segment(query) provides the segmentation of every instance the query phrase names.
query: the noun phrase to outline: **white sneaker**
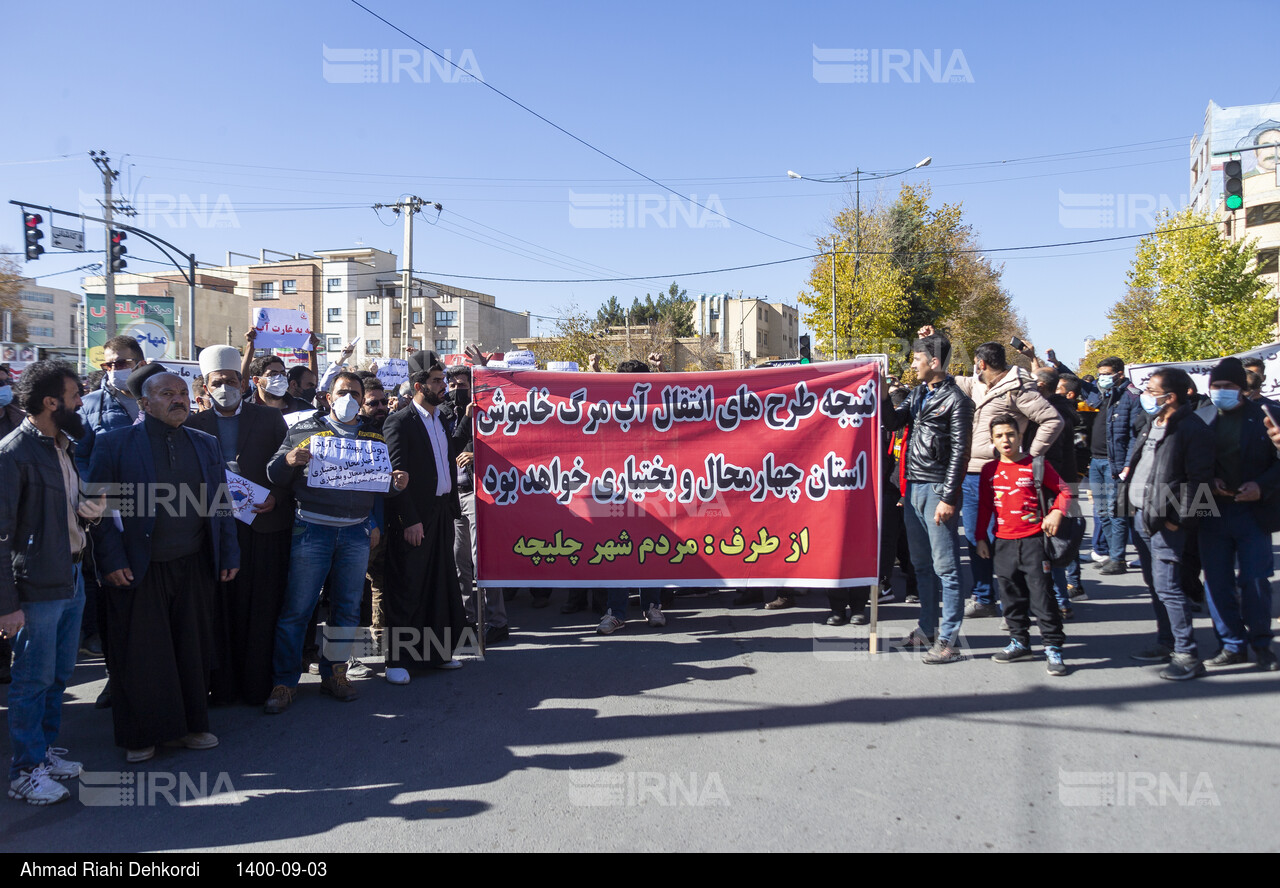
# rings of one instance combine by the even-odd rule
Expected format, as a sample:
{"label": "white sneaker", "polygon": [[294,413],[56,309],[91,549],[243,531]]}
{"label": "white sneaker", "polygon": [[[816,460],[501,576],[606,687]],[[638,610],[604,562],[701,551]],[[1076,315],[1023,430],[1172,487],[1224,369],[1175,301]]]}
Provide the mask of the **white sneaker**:
{"label": "white sneaker", "polygon": [[1102,555],[1095,550],[1091,550],[1091,559],[1096,563],[1104,563],[1111,559],[1106,555]]}
{"label": "white sneaker", "polygon": [[646,616],[649,626],[654,627],[664,627],[666,624],[666,618],[661,609],[660,605],[655,603],[646,612]]}
{"label": "white sneaker", "polygon": [[80,776],[83,769],[81,763],[63,759],[62,756],[68,753],[68,749],[62,748],[49,747],[46,751],[45,767],[47,768],[49,777],[56,780],[64,780]]}
{"label": "white sneaker", "polygon": [[390,683],[398,685],[407,685],[410,681],[410,676],[407,669],[392,667],[387,669],[385,674],[386,680]]}
{"label": "white sneaker", "polygon": [[368,676],[372,673],[372,669],[364,664],[358,659],[353,656],[348,661],[347,675],[351,678],[363,678]]}
{"label": "white sneaker", "polygon": [[888,603],[896,601],[896,594],[891,588],[883,587],[878,598],[878,603]]}
{"label": "white sneaker", "polygon": [[307,666],[307,672],[312,675],[319,675],[319,665],[318,661],[312,662]]}
{"label": "white sneaker", "polygon": [[609,635],[624,627],[625,622],[613,616],[611,610],[606,612],[597,627],[596,632],[601,635]]}
{"label": "white sneaker", "polygon": [[70,797],[70,791],[51,778],[48,767],[42,765],[21,773],[19,777],[11,782],[8,794],[10,798],[25,801],[29,804],[43,806],[63,801]]}

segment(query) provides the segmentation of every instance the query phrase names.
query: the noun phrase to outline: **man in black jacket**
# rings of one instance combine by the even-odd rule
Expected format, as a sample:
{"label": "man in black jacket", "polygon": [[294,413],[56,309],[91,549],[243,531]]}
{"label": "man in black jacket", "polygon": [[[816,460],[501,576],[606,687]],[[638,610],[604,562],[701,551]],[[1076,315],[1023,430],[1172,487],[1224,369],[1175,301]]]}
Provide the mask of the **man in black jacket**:
{"label": "man in black jacket", "polygon": [[[1222,667],[1248,663],[1248,648],[1253,648],[1259,670],[1276,671],[1280,666],[1270,648],[1271,589],[1269,579],[1273,571],[1272,533],[1280,529],[1280,462],[1266,434],[1262,408],[1245,397],[1246,371],[1238,358],[1226,357],[1209,374],[1211,404],[1198,412],[1208,423],[1215,439],[1213,490],[1219,514],[1202,519],[1199,526],[1199,546],[1205,575],[1209,608],[1222,648],[1205,666]],[[1237,566],[1240,589],[1237,600]]]}
{"label": "man in black jacket", "polygon": [[0,571],[0,635],[12,641],[15,655],[7,706],[12,755],[8,796],[40,806],[68,799],[70,792],[54,781],[79,776],[81,765],[61,758],[68,750],[55,747],[60,724],[63,693],[75,666],[84,596],[81,566],[89,542],[81,521],[97,519],[102,506],[82,500],[72,438],[83,432],[79,376],[68,364],[43,360],[28,366],[22,375],[19,395],[28,418],[0,443]]}
{"label": "man in black jacket", "polygon": [[1187,680],[1205,673],[1197,652],[1189,603],[1182,585],[1181,566],[1187,533],[1201,514],[1213,511],[1210,483],[1213,468],[1214,436],[1197,414],[1190,393],[1195,387],[1186,371],[1166,366],[1152,373],[1140,398],[1141,408],[1153,419],[1135,443],[1128,464],[1121,473],[1120,503],[1136,510],[1134,521],[1137,547],[1144,578],[1151,593],[1157,621],[1157,645],[1132,655],[1139,662],[1170,662],[1159,676],[1172,680]]}
{"label": "man in black jacket", "polygon": [[[960,580],[959,514],[963,498],[962,486],[970,453],[974,404],[946,373],[951,349],[948,339],[934,332],[912,343],[913,368],[921,381],[907,401],[890,413],[886,424],[892,430],[908,426],[904,472],[908,483],[905,523],[911,554],[917,576],[921,608],[920,625],[907,636],[905,646],[919,647],[934,644],[923,660],[931,665],[961,660],[958,644],[964,609]],[[942,613],[941,627],[938,618],[940,604]]]}

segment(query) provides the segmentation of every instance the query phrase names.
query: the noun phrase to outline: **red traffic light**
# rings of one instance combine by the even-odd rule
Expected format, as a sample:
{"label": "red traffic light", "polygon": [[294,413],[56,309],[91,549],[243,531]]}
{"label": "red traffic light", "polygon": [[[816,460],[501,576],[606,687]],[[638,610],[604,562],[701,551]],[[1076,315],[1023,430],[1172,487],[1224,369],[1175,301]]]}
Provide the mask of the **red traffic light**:
{"label": "red traffic light", "polygon": [[26,213],[24,215],[24,221],[27,228],[35,228],[42,224],[43,220],[42,216],[38,214]]}

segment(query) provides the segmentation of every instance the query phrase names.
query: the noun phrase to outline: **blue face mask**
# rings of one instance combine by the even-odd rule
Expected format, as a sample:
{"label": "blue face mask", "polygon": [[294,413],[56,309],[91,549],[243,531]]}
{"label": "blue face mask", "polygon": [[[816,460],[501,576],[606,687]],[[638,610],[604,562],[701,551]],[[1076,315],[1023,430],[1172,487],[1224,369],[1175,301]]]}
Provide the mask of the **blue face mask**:
{"label": "blue face mask", "polygon": [[[1144,392],[1140,396],[1140,403],[1146,413],[1152,415],[1159,413],[1162,408],[1157,397]],[[1166,397],[1163,394],[1161,398]]]}
{"label": "blue face mask", "polygon": [[1211,389],[1210,394],[1210,399],[1214,406],[1220,410],[1229,411],[1235,409],[1239,404],[1239,391],[1232,389]]}
{"label": "blue face mask", "polygon": [[1096,383],[1099,389],[1105,392],[1112,388],[1114,383],[1114,376],[1110,375],[1099,375],[1096,379]]}
{"label": "blue face mask", "polygon": [[7,406],[12,402],[13,396],[13,390],[11,385],[7,384],[0,387],[0,408],[3,408]]}

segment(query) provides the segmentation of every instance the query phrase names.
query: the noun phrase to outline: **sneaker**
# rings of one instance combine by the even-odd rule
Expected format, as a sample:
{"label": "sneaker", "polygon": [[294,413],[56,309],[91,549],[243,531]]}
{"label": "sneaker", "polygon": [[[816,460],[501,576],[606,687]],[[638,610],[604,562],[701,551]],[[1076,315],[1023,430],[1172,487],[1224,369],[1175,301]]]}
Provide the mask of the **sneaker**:
{"label": "sneaker", "polygon": [[211,749],[219,746],[219,739],[214,735],[207,732],[189,733],[178,739],[166,742],[164,746],[201,750]]}
{"label": "sneaker", "polygon": [[1025,659],[1030,659],[1033,655],[1030,648],[1015,639],[1011,639],[1008,645],[992,657],[994,662],[1003,664],[1010,663]]}
{"label": "sneaker", "polygon": [[610,635],[619,630],[626,624],[623,621],[613,616],[611,610],[606,612],[596,629],[597,634],[604,635]]}
{"label": "sneaker", "polygon": [[923,663],[931,665],[943,664],[960,661],[963,657],[959,650],[946,641],[940,640],[923,656]]}
{"label": "sneaker", "polygon": [[1098,564],[1104,564],[1110,560],[1109,556],[1101,554],[1095,550],[1091,551],[1091,560]]}
{"label": "sneaker", "polygon": [[1048,675],[1057,676],[1062,676],[1067,674],[1067,668],[1063,660],[1061,649],[1055,646],[1050,646],[1045,649]]}
{"label": "sneaker", "polygon": [[1268,648],[1264,648],[1255,650],[1256,668],[1260,671],[1280,671],[1280,661],[1278,661],[1275,654]]}
{"label": "sneaker", "polygon": [[1124,561],[1109,560],[1101,565],[1098,571],[1100,575],[1108,576],[1125,574],[1128,568]]}
{"label": "sneaker", "polygon": [[1001,615],[999,608],[994,603],[990,604],[982,603],[972,599],[965,607],[964,618],[996,617]]}
{"label": "sneaker", "polygon": [[1243,650],[1237,651],[1233,651],[1223,648],[1215,656],[1204,662],[1205,667],[1218,668],[1243,664],[1247,664],[1249,660],[1248,654]]}
{"label": "sneaker", "polygon": [[1206,673],[1205,665],[1195,655],[1188,653],[1173,653],[1169,665],[1158,674],[1161,678],[1169,680],[1180,681],[1193,679]]}
{"label": "sneaker", "polygon": [[30,770],[21,772],[18,778],[11,781],[8,796],[13,799],[25,801],[29,804],[41,806],[64,801],[70,797],[69,790],[52,779],[48,767],[41,765]]}
{"label": "sneaker", "polygon": [[308,664],[307,669],[308,673],[312,675],[319,675],[320,673],[319,664],[317,660]]}
{"label": "sneaker", "polygon": [[649,626],[659,628],[665,626],[667,622],[659,604],[653,604],[645,613]]}
{"label": "sneaker", "polygon": [[49,747],[46,751],[46,756],[44,766],[48,772],[48,776],[55,780],[63,780],[80,776],[83,770],[81,763],[63,759],[62,756],[68,753],[68,749],[62,748]]}
{"label": "sneaker", "polygon": [[882,590],[879,595],[878,599],[878,603],[882,604],[896,601],[896,596],[892,589],[882,587]]}
{"label": "sneaker", "polygon": [[407,685],[410,681],[410,676],[407,669],[396,667],[391,667],[386,669],[385,676],[386,680],[390,683],[398,685]]}
{"label": "sneaker", "polygon": [[329,695],[341,702],[349,702],[358,698],[358,692],[352,684],[347,674],[347,664],[335,664],[332,668],[332,676],[321,679],[321,693]]}
{"label": "sneaker", "polygon": [[914,604],[919,604],[919,598],[918,594],[910,593],[905,596],[904,601],[905,603]]}
{"label": "sneaker", "polygon": [[353,678],[362,678],[366,677],[372,673],[372,669],[364,664],[353,655],[348,661],[347,666],[347,675]]}
{"label": "sneaker", "polygon": [[918,627],[910,632],[897,646],[909,648],[930,648],[933,644],[933,640],[925,636]]}
{"label": "sneaker", "polygon": [[1074,618],[1074,610],[1069,606],[1065,606],[1060,609],[1061,618],[1065,621],[1070,620]]}
{"label": "sneaker", "polygon": [[795,602],[792,597],[784,595],[781,595],[766,603],[764,607],[771,610],[791,608],[795,606]]}
{"label": "sneaker", "polygon": [[126,761],[129,763],[139,763],[147,761],[153,758],[155,754],[155,746],[126,750]]}
{"label": "sneaker", "polygon": [[1161,663],[1168,662],[1172,654],[1172,650],[1164,645],[1157,644],[1151,647],[1142,650],[1130,655],[1132,659],[1139,662],[1148,663]]}
{"label": "sneaker", "polygon": [[1088,595],[1083,586],[1077,586],[1068,584],[1067,589],[1068,595],[1071,601],[1084,601],[1088,599]]}
{"label": "sneaker", "polygon": [[297,692],[295,688],[283,685],[276,685],[273,689],[264,706],[264,713],[269,714],[280,714],[288,708],[296,697]]}

